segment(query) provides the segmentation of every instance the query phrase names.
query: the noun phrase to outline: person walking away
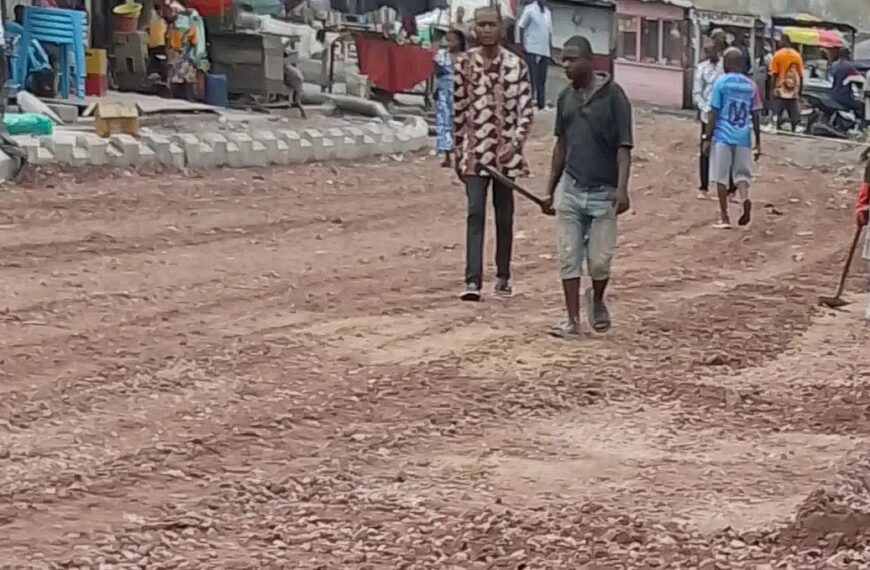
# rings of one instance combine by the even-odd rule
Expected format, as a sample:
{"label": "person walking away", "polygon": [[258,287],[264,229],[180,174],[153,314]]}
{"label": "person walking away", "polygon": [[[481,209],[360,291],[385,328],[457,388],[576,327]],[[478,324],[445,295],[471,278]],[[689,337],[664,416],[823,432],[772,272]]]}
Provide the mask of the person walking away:
{"label": "person walking away", "polygon": [[801,120],[799,99],[802,93],[805,71],[801,55],[794,47],[788,35],[782,35],[781,46],[775,53],[769,68],[769,72],[772,77],[773,93],[773,110],[777,129],[781,129],[782,114],[787,112],[792,128],[792,132],[797,132]]}
{"label": "person walking away", "polygon": [[742,58],[743,58],[740,72],[748,76],[752,76],[752,56],[747,45],[748,41],[748,34],[744,33],[741,33],[735,37],[733,46],[740,50]]}
{"label": "person walking away", "polygon": [[465,51],[465,39],[462,32],[454,29],[447,32],[443,47],[439,48],[435,55],[436,83],[436,151],[444,156],[442,166],[452,167],[454,104],[454,65],[458,56]]}
{"label": "person walking away", "polygon": [[703,142],[709,120],[710,102],[714,82],[724,72],[718,47],[712,38],[706,41],[704,45],[705,60],[698,64],[694,73],[693,88],[693,101],[698,111],[698,116],[701,127],[699,146],[699,175],[700,181],[698,198],[704,200],[709,199],[709,157],[707,153],[702,152]]}
{"label": "person walking away", "polygon": [[[528,175],[528,165],[523,155],[523,150],[531,125],[534,113],[527,67],[520,57],[500,46],[500,14],[495,8],[485,7],[475,11],[475,32],[479,45],[459,57],[455,63],[454,88],[454,146],[456,171],[465,186],[468,203],[465,287],[460,299],[467,301],[479,301],[481,296],[486,194],[492,179],[477,170],[482,165],[499,170],[509,179]],[[510,266],[512,251],[514,203],[512,189],[492,180],[496,227],[496,250],[497,280],[494,293],[500,296],[512,296]]]}
{"label": "person walking away", "polygon": [[193,90],[196,80],[196,47],[198,40],[197,28],[195,26],[183,27],[179,26],[179,18],[187,10],[178,0],[171,0],[162,5],[163,17],[167,24],[165,49],[167,58],[167,80],[169,88],[169,96],[193,101]]}
{"label": "person walking away", "polygon": [[837,59],[831,67],[832,97],[834,101],[845,108],[853,111],[858,119],[860,129],[863,130],[866,126],[866,118],[864,101],[855,99],[850,80],[861,79],[860,73],[851,59],[851,54],[849,48],[840,48]]}
{"label": "person walking away", "polygon": [[522,43],[532,83],[533,94],[536,99],[538,109],[544,109],[546,105],[546,87],[548,68],[551,52],[553,30],[552,15],[551,9],[546,5],[545,0],[534,0],[525,7],[517,24],[521,34]]}
{"label": "person walking away", "polygon": [[465,21],[465,10],[463,6],[458,6],[456,10],[455,16],[455,20],[452,24],[450,28],[458,30],[465,37],[468,32],[468,27]]}
{"label": "person walking away", "polygon": [[597,73],[593,70],[591,45],[586,37],[574,36],[567,41],[562,52],[562,65],[571,84],[561,91],[557,101],[555,127],[556,142],[554,147],[548,189],[548,199],[556,211],[556,229],[560,272],[568,319],[559,325],[558,335],[566,339],[575,338],[580,334],[580,294],[583,262],[587,264],[592,286],[585,292],[588,323],[596,332],[603,333],[611,328],[611,319],[604,297],[609,282],[617,229],[617,216],[628,210],[630,206],[628,187],[633,140],[632,107],[622,88],[606,73]]}
{"label": "person walking away", "polygon": [[751,202],[749,198],[749,189],[752,179],[753,152],[751,148],[751,136],[754,129],[756,142],[754,153],[755,161],[760,157],[761,149],[760,113],[763,107],[759,91],[755,83],[740,72],[742,56],[737,48],[728,48],[723,57],[725,74],[719,77],[714,84],[711,97],[711,115],[704,141],[705,149],[710,155],[710,180],[717,185],[721,220],[714,226],[718,229],[728,229],[732,228],[728,208],[727,186],[732,175],[742,204],[742,213],[737,223],[741,226],[747,226],[751,220]]}

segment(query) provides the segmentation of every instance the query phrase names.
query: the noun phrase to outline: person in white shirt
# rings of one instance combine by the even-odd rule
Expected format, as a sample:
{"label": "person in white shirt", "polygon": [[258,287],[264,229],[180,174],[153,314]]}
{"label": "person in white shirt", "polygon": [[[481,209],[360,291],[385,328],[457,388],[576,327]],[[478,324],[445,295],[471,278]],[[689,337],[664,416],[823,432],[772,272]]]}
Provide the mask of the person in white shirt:
{"label": "person in white shirt", "polygon": [[[723,66],[720,55],[720,49],[718,43],[711,37],[704,43],[704,51],[706,59],[697,65],[694,74],[692,97],[694,105],[698,111],[698,117],[701,124],[701,146],[703,147],[706,126],[709,120],[711,95],[714,82],[723,72]],[[709,195],[709,156],[701,151],[699,160],[700,180],[698,199],[707,199]]]}
{"label": "person in white shirt", "polygon": [[552,13],[549,7],[545,4],[545,0],[534,0],[525,7],[517,24],[522,40],[526,60],[529,70],[533,93],[539,109],[544,109],[546,105],[546,86],[548,67],[551,55],[551,49],[553,30]]}

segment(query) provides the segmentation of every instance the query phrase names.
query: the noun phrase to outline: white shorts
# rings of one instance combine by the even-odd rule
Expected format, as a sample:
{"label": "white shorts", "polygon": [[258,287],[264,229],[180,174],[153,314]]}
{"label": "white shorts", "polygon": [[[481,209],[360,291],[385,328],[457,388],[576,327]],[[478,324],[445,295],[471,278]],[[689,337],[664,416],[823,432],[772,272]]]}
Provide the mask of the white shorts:
{"label": "white shorts", "polygon": [[710,149],[709,172],[710,182],[727,186],[732,178],[736,185],[741,182],[749,184],[752,180],[752,150],[748,147],[732,145],[718,142],[713,142]]}

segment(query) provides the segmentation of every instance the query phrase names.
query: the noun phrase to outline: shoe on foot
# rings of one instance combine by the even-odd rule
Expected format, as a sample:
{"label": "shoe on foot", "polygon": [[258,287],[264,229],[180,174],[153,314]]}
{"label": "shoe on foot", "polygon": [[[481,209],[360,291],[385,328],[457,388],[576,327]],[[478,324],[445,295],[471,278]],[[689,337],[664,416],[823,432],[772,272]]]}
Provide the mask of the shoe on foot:
{"label": "shoe on foot", "polygon": [[557,326],[552,335],[565,340],[576,340],[582,338],[580,326],[578,322],[573,322],[569,319],[565,317]]}
{"label": "shoe on foot", "polygon": [[696,196],[698,200],[709,200],[710,196],[708,191],[704,190],[699,190]]}
{"label": "shoe on foot", "polygon": [[713,226],[714,229],[723,230],[730,230],[734,228],[730,222],[731,221],[725,221],[721,220],[716,223]]}
{"label": "shoe on foot", "polygon": [[598,333],[604,333],[610,330],[611,326],[611,320],[608,309],[604,300],[596,301],[594,297],[594,292],[592,288],[586,290],[586,306],[589,325]]}
{"label": "shoe on foot", "polygon": [[751,213],[752,205],[751,200],[747,199],[743,201],[743,208],[742,213],[738,221],[738,226],[746,226],[750,223],[751,219]]}
{"label": "shoe on foot", "polygon": [[497,296],[506,298],[513,296],[513,289],[508,279],[499,278],[496,283],[494,288],[494,292]]}
{"label": "shoe on foot", "polygon": [[480,288],[477,284],[473,283],[467,284],[465,289],[460,295],[461,301],[476,302],[481,300],[481,293]]}

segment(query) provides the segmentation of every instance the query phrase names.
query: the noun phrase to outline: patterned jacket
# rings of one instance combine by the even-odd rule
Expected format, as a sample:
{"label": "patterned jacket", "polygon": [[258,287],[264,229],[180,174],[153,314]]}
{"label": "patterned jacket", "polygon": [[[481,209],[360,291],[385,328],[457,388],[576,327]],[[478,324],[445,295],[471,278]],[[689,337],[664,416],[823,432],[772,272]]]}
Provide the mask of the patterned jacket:
{"label": "patterned jacket", "polygon": [[[454,146],[461,173],[468,176],[478,175],[477,166],[482,164],[500,169],[507,177],[514,178],[528,175],[528,166],[522,151],[531,127],[534,114],[528,70],[521,58],[504,48],[499,48],[499,55],[487,66],[480,48],[473,48],[458,59],[454,68]],[[498,158],[509,151],[511,155],[503,161]]]}

